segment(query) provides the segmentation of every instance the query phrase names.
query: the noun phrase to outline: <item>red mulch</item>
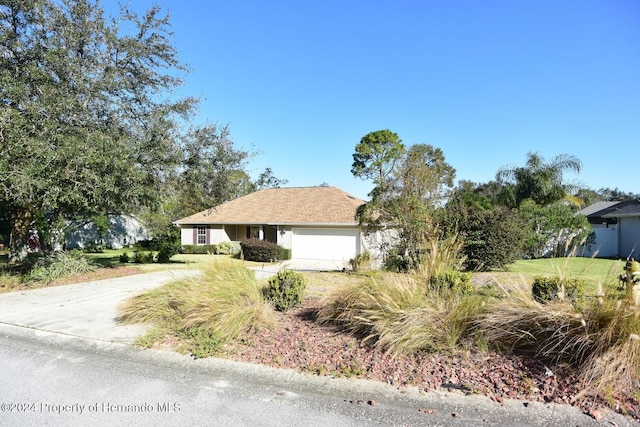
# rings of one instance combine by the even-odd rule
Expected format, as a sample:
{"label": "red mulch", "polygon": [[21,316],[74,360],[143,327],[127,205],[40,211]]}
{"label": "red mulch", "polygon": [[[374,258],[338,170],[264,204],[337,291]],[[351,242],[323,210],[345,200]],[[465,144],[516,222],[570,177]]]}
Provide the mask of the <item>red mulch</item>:
{"label": "red mulch", "polygon": [[[227,345],[225,357],[238,361],[260,364],[322,375],[351,376],[388,383],[398,387],[415,386],[426,391],[437,390],[457,391],[467,394],[483,394],[498,402],[506,398],[533,401],[578,405],[587,413],[593,413],[595,407],[606,405],[602,399],[579,399],[575,398],[581,390],[577,373],[567,368],[555,366],[550,369],[539,361],[529,358],[492,352],[486,353],[475,350],[453,355],[441,354],[426,354],[412,357],[400,356],[393,358],[362,344],[353,336],[316,323],[316,313],[319,308],[317,299],[307,299],[299,306],[286,313],[279,313],[278,326],[253,333],[239,342]],[[640,420],[640,404],[637,399],[630,396],[615,396],[618,400],[616,410]]]}

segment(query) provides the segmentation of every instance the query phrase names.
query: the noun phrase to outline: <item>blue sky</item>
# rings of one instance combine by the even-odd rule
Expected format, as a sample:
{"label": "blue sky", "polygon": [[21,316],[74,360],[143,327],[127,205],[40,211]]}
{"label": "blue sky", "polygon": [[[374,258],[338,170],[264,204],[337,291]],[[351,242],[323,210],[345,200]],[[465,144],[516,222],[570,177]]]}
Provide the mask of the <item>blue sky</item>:
{"label": "blue sky", "polygon": [[[539,152],[547,160],[558,154],[573,154],[583,161],[583,172],[567,178],[595,190],[606,186],[640,194],[640,89],[640,2],[635,0],[527,1],[488,0],[476,1],[372,0],[268,1],[158,0],[158,4],[170,13],[175,46],[192,69],[181,92],[202,97],[198,121],[229,125],[236,146],[260,152],[249,166],[255,175],[268,166],[291,186],[312,186],[327,182],[365,200],[373,185],[353,177],[350,171],[355,144],[368,132],[387,128],[399,134],[405,144],[425,143],[441,148],[459,179],[489,182],[503,165],[525,165],[527,151]],[[131,8],[141,12],[153,3],[146,0],[132,0]]]}

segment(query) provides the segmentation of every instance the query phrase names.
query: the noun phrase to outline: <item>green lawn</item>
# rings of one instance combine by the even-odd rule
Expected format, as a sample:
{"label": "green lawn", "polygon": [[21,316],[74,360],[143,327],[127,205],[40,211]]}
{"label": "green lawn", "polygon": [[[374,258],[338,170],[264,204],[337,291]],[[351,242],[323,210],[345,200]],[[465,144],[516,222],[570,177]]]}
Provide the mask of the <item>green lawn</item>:
{"label": "green lawn", "polygon": [[617,281],[617,276],[623,273],[624,262],[619,260],[614,260],[578,257],[570,257],[568,258],[555,258],[528,260],[517,260],[509,269],[509,273],[516,273],[532,277],[546,275],[583,279],[592,282],[605,284]]}

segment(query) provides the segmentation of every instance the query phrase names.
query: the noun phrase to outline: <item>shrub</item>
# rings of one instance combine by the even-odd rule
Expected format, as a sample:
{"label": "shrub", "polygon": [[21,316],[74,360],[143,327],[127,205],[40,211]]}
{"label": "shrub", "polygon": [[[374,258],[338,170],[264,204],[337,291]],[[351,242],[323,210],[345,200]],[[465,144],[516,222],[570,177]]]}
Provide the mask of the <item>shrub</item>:
{"label": "shrub", "polygon": [[216,245],[182,245],[182,253],[187,254],[213,254],[217,253],[217,249]]}
{"label": "shrub", "polygon": [[428,280],[428,289],[445,297],[452,294],[467,295],[471,294],[474,289],[473,285],[471,282],[471,274],[454,270],[448,270],[432,275]]}
{"label": "shrub", "polygon": [[139,264],[153,263],[154,259],[154,256],[152,252],[145,253],[138,251],[134,251],[134,253],[133,262]]}
{"label": "shrub", "polygon": [[183,348],[195,358],[203,358],[216,356],[218,354],[222,351],[224,342],[220,338],[214,331],[206,328],[199,328],[191,328],[181,332],[179,336],[187,341]]}
{"label": "shrub", "polygon": [[240,242],[244,259],[248,261],[265,262],[272,262],[280,260],[289,259],[290,257],[290,252],[272,242],[256,239],[249,239]]}
{"label": "shrub", "polygon": [[537,302],[544,303],[555,301],[567,300],[579,307],[583,304],[585,296],[585,289],[588,285],[585,281],[578,279],[565,279],[558,277],[535,277],[532,286],[532,296]]}
{"label": "shrub", "polygon": [[359,254],[358,254],[352,259],[349,262],[353,271],[356,272],[361,271],[369,264],[371,260],[371,254],[367,251],[365,251]]}
{"label": "shrub", "polygon": [[215,253],[222,255],[235,255],[239,254],[242,250],[240,242],[234,241],[225,241],[217,244]]}
{"label": "shrub", "polygon": [[122,263],[128,263],[130,259],[128,254],[126,251],[119,256],[119,262]]}
{"label": "shrub", "polygon": [[84,248],[81,250],[85,253],[103,253],[104,251],[104,247],[102,244],[98,244],[98,243],[93,242],[91,243],[90,243]]}
{"label": "shrub", "polygon": [[169,236],[164,236],[155,240],[153,247],[158,253],[157,258],[158,263],[168,263],[173,256],[179,253],[180,249],[180,243],[174,239]]}
{"label": "shrub", "polygon": [[157,262],[162,263],[168,263],[172,257],[180,252],[180,244],[176,241],[166,237],[156,240],[153,247],[158,253],[156,258]]}
{"label": "shrub", "polygon": [[37,261],[29,276],[30,280],[46,282],[47,285],[57,279],[67,276],[81,275],[95,270],[97,267],[86,258],[78,251],[73,251],[69,252],[56,252],[53,256],[48,256]]}
{"label": "shrub", "polygon": [[514,262],[516,258],[521,252],[527,232],[527,224],[518,214],[516,210],[511,210],[503,206],[497,206],[490,209],[484,209],[478,206],[468,206],[463,220],[459,221],[459,231],[464,239],[464,246],[462,250],[466,257],[465,266],[467,270],[480,271],[488,271],[494,269],[503,269]]}
{"label": "shrub", "polygon": [[384,262],[384,269],[388,271],[399,273],[406,273],[413,269],[415,265],[412,258],[408,256],[401,255],[398,249],[393,249],[388,252]]}
{"label": "shrub", "polygon": [[276,310],[284,312],[301,303],[303,299],[306,288],[306,278],[301,274],[291,270],[282,270],[268,280],[268,284],[264,291],[265,298],[273,303]]}

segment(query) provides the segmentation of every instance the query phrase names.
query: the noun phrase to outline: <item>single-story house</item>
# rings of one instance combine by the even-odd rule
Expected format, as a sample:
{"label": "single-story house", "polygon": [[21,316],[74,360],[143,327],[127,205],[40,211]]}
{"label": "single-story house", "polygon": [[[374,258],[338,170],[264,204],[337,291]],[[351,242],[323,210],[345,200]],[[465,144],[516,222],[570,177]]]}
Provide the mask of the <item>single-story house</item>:
{"label": "single-story house", "polygon": [[[148,240],[151,238],[145,226],[139,219],[132,215],[120,215],[108,214],[109,226],[102,242],[104,246],[109,248],[118,249],[132,245],[139,241]],[[65,230],[65,241],[67,249],[83,249],[93,244],[97,244],[99,239],[98,230],[94,223],[88,219],[83,221],[76,221],[68,224]]]}
{"label": "single-story house", "polygon": [[629,257],[638,259],[640,255],[640,200],[629,200],[618,202],[597,202],[577,212],[586,216],[593,229],[596,238],[594,243],[585,248],[584,256],[589,256],[625,259]]}
{"label": "single-story house", "polygon": [[363,232],[356,219],[356,211],[366,202],[335,187],[325,186],[315,187],[277,188],[263,189],[179,220],[174,222],[181,228],[181,244],[186,245],[215,244],[226,241],[240,241],[244,239],[253,238],[270,241],[290,250],[292,259],[301,260],[316,260],[333,262],[337,268],[348,267],[349,261],[368,249]]}

